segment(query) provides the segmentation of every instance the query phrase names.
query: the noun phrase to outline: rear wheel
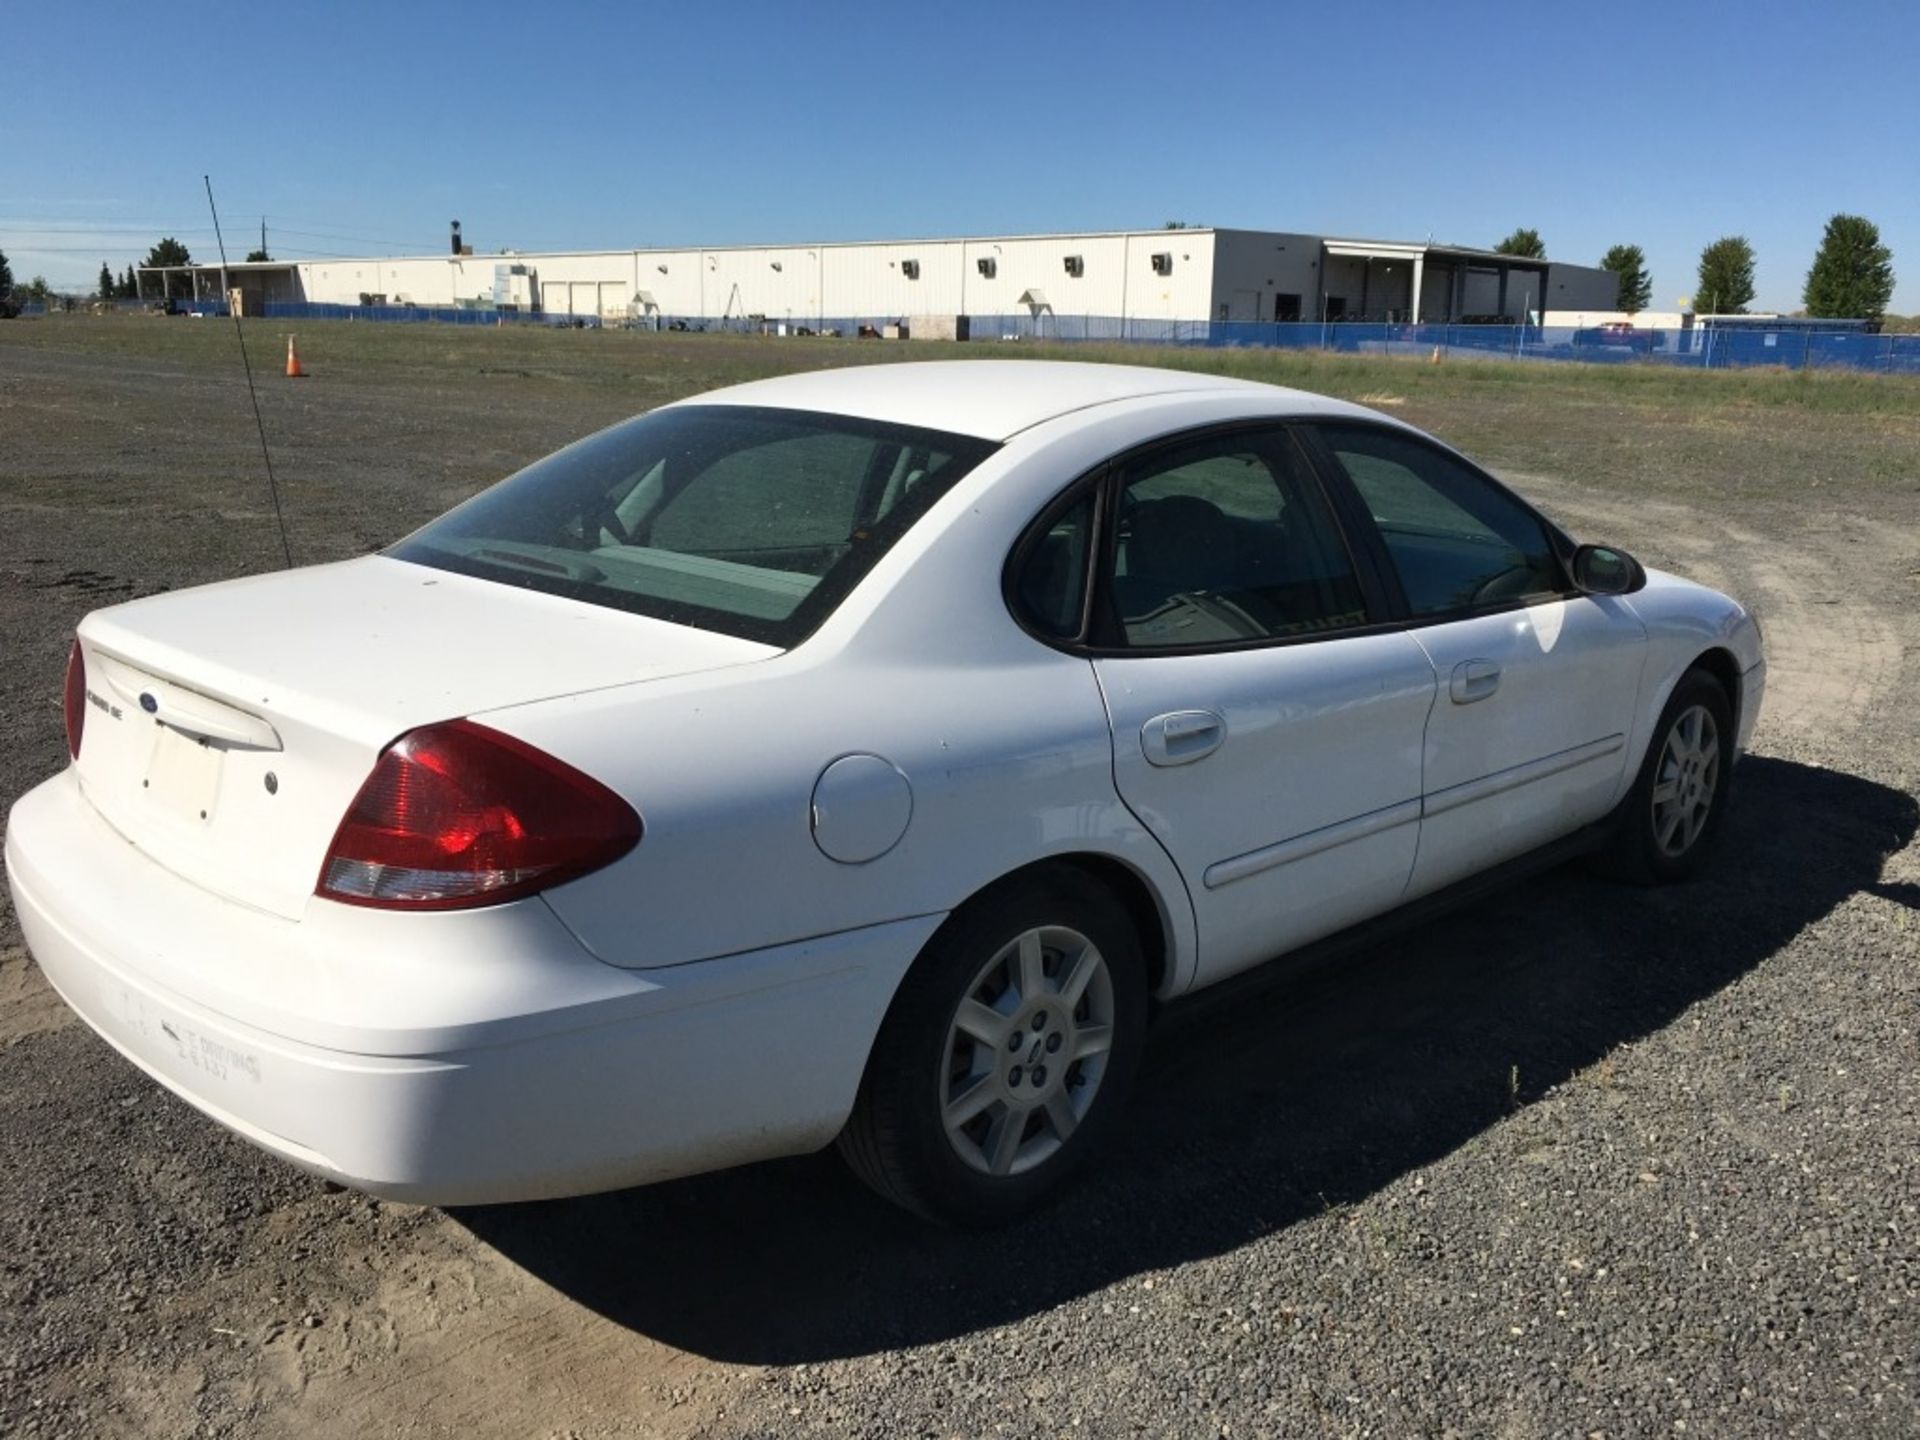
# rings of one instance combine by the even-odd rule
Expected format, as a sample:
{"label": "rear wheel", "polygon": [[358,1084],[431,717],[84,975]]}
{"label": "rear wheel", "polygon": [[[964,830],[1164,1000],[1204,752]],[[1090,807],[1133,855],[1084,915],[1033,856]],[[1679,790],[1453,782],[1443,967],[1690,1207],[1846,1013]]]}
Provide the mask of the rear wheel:
{"label": "rear wheel", "polygon": [[1733,762],[1733,720],[1729,698],[1720,680],[1704,670],[1692,669],[1682,677],[1660,718],[1637,781],[1624,804],[1610,857],[1614,869],[1625,878],[1647,883],[1667,883],[1691,878],[1706,861],[1724,813]]}
{"label": "rear wheel", "polygon": [[1140,944],[1123,907],[1098,883],[1069,867],[1049,868],[997,885],[954,913],[919,957],[885,1019],[840,1148],[858,1175],[883,1196],[931,1218],[959,1225],[993,1224],[1013,1218],[1048,1196],[1099,1148],[1114,1129],[1136,1069],[1145,1029],[1147,992]]}

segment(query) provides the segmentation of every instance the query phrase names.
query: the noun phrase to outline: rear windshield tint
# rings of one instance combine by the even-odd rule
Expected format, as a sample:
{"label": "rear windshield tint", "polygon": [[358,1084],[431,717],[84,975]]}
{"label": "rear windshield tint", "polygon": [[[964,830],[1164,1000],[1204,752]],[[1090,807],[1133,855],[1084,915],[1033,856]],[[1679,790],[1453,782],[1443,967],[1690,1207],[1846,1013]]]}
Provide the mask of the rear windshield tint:
{"label": "rear windshield tint", "polygon": [[933,502],[996,447],[989,441],[841,416],[751,407],[695,406],[653,412],[596,434],[522,470],[387,550],[395,558],[789,648],[811,633]]}

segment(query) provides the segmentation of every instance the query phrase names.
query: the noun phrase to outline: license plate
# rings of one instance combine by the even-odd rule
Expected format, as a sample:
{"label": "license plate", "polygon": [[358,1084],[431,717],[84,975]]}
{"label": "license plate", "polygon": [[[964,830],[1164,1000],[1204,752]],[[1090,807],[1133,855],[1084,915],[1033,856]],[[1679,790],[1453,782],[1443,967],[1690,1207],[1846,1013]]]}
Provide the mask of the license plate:
{"label": "license plate", "polygon": [[211,819],[217,799],[223,751],[213,745],[163,725],[154,726],[156,738],[144,782],[150,802],[181,819],[204,821]]}

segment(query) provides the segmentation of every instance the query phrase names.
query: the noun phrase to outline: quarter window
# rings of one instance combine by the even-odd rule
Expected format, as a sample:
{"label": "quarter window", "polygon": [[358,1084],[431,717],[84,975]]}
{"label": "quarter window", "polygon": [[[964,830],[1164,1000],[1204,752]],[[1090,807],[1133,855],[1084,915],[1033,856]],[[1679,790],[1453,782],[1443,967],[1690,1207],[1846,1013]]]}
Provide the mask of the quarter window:
{"label": "quarter window", "polygon": [[1042,533],[1033,539],[1026,555],[1017,588],[1018,603],[1030,625],[1046,635],[1063,640],[1080,636],[1089,560],[1093,544],[1094,489],[1088,486],[1079,497],[1058,514]]}
{"label": "quarter window", "polygon": [[1111,572],[1107,587],[1125,645],[1135,648],[1189,647],[1301,636],[1364,623],[1365,606],[1345,545],[1305,457],[1289,433],[1276,431],[1213,437],[1158,452],[1131,465],[1122,478]]}
{"label": "quarter window", "polygon": [[1563,593],[1561,574],[1546,529],[1530,510],[1463,463],[1413,438],[1371,428],[1328,425],[1320,431],[1374,519],[1414,616],[1433,616]]}

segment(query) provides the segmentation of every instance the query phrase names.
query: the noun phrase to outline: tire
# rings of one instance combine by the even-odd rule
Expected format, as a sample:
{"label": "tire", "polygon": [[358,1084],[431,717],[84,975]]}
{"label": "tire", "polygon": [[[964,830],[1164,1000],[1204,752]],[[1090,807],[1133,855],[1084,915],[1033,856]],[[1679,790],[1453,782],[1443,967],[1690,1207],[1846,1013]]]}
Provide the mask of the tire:
{"label": "tire", "polygon": [[1615,834],[1606,855],[1607,868],[1618,877],[1642,885],[1676,883],[1693,878],[1707,862],[1726,810],[1732,776],[1734,728],[1731,700],[1719,679],[1697,667],[1684,673],[1662,713],[1633,787],[1622,804]]}
{"label": "tire", "polygon": [[[853,1170],[880,1195],[931,1220],[966,1228],[1002,1225],[1049,1197],[1112,1138],[1139,1067],[1149,998],[1141,942],[1123,905],[1100,883],[1069,866],[1050,866],[1002,881],[952,914],[916,959],[882,1023],[853,1112],[837,1144]],[[1061,998],[1063,986],[1073,990],[1071,1007]]]}

